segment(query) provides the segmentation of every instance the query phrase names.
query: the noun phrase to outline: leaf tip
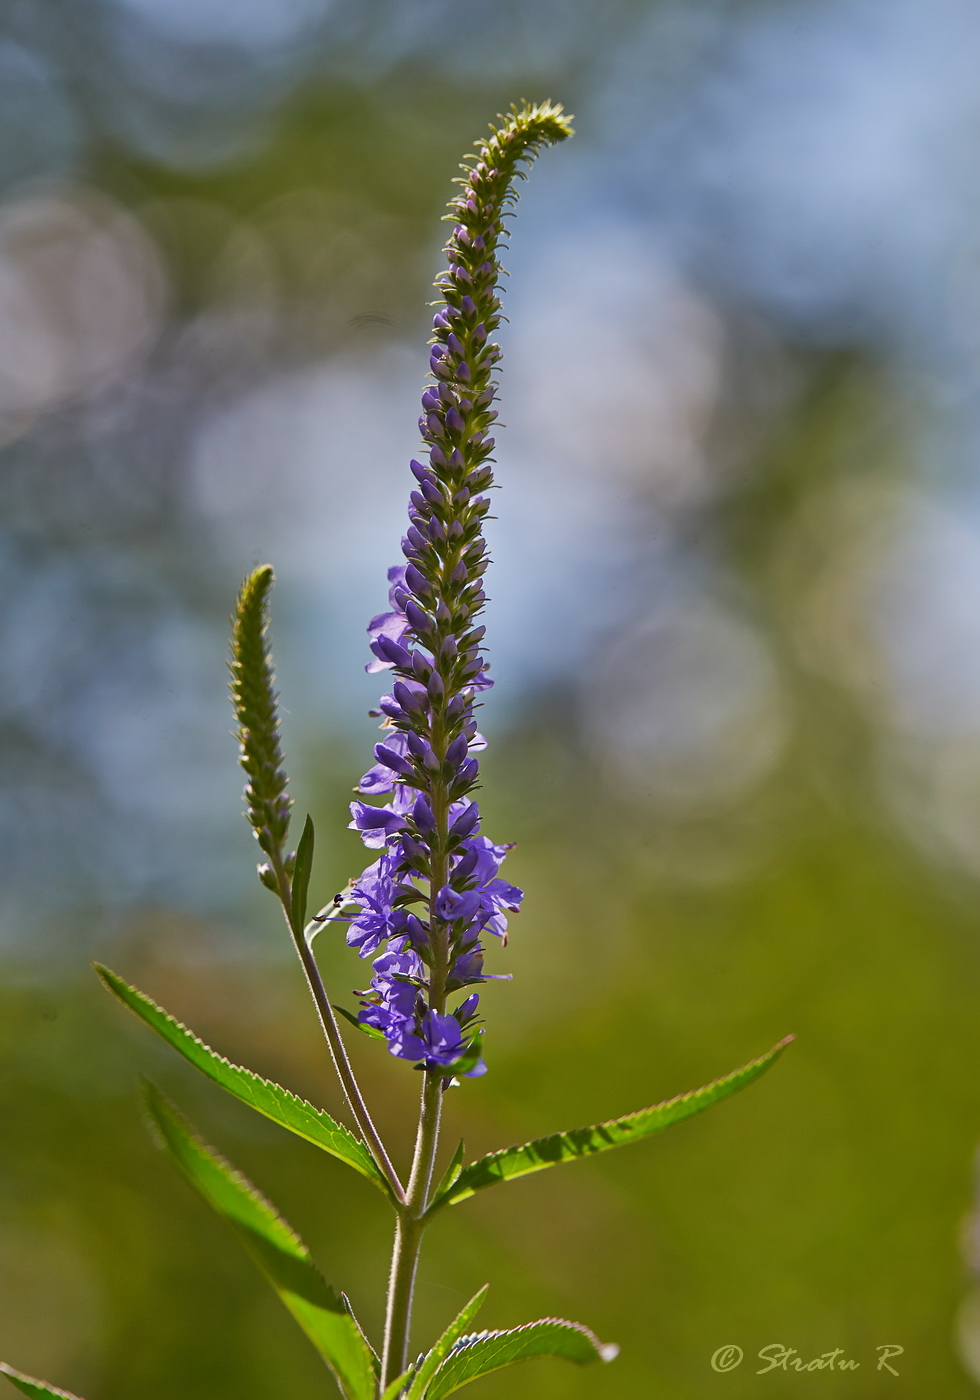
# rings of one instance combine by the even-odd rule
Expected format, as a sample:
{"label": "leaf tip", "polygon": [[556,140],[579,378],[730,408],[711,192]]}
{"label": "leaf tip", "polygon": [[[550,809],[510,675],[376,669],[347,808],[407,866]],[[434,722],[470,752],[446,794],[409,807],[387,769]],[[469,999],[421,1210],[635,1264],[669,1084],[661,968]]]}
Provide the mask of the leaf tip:
{"label": "leaf tip", "polygon": [[122,993],[122,989],[131,990],[123,979],[111,969],[97,961],[93,961],[92,966],[104,988],[125,1003],[125,998]]}
{"label": "leaf tip", "polygon": [[151,1134],[159,1146],[165,1146],[164,1124],[169,1116],[177,1117],[177,1112],[165,1097],[160,1089],[147,1077],[141,1074],[138,1078],[140,1102],[149,1123]]}
{"label": "leaf tip", "polygon": [[0,1370],[19,1390],[28,1395],[41,1395],[53,1397],[57,1400],[79,1400],[79,1397],[22,1373],[6,1363],[0,1363]]}

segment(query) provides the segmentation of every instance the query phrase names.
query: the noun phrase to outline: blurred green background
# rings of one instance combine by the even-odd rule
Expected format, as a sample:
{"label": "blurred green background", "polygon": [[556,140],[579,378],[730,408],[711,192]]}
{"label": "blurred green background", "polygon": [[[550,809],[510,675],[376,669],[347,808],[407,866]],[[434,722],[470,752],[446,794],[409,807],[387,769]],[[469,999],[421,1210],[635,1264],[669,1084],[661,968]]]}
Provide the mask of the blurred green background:
{"label": "blurred green background", "polygon": [[[475,1152],[631,1110],[723,1074],[793,1030],[799,1042],[768,1077],[735,1100],[640,1147],[493,1191],[444,1215],[426,1243],[415,1326],[420,1346],[488,1279],[487,1327],[553,1314],[584,1320],[623,1354],[600,1373],[540,1362],[478,1383],[483,1397],[972,1396],[980,1376],[980,1229],[970,1227],[980,1112],[980,503],[977,11],[957,1],[504,0],[492,7],[424,0],[8,0],[0,24],[0,524],[2,976],[0,980],[0,1356],[94,1400],[329,1395],[332,1382],[257,1273],[150,1145],[135,1102],[136,1072],[149,1072],[280,1206],[377,1337],[390,1225],[369,1187],[196,1080],[99,990],[88,962],[100,956],[229,1055],[343,1113],[273,902],[255,883],[224,690],[225,622],[242,574],[268,557],[276,566],[275,630],[293,790],[319,830],[314,894],[328,898],[364,861],[345,808],[373,741],[363,625],[384,603],[384,567],[396,561],[442,213],[457,161],[494,113],[520,97],[561,99],[577,116],[575,141],[540,158],[513,226],[489,639],[498,683],[487,708],[486,831],[517,843],[506,872],[528,895],[487,997],[489,1075],[453,1093],[449,1127]],[[351,1048],[402,1161],[411,1139],[416,1077],[367,1042]],[[757,1350],[777,1341],[810,1358],[840,1346],[858,1371],[755,1378]],[[328,946],[323,965],[339,999],[366,976],[353,954]],[[719,1376],[709,1358],[726,1343],[745,1349],[742,1368]],[[875,1369],[882,1344],[904,1346],[897,1378]]]}

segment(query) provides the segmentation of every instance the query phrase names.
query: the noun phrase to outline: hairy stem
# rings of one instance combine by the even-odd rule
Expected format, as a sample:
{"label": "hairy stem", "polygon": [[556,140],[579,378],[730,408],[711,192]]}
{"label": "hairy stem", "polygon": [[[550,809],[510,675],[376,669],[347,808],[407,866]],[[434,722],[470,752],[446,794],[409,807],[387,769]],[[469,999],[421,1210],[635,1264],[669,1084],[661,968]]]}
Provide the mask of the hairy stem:
{"label": "hairy stem", "polygon": [[294,926],[291,911],[291,882],[280,858],[273,857],[273,863],[286,920],[309,986],[334,1066],[353,1117],[365,1143],[392,1190],[396,1203],[403,1204],[406,1200],[406,1194],[368,1110],[348,1057],[339,1028],[312,950],[302,929]]}
{"label": "hairy stem", "polygon": [[[407,1367],[415,1277],[425,1225],[422,1218],[426,1210],[438,1145],[444,1080],[438,1070],[425,1070],[415,1148],[404,1208],[396,1224],[389,1281],[382,1366],[382,1387],[389,1384]],[[436,827],[432,843],[433,854],[429,893],[430,944],[432,952],[430,1007],[440,1013],[444,1012],[449,964],[449,932],[435,912],[435,899],[447,876],[448,817],[449,801],[444,782],[436,780],[430,795]],[[446,743],[442,724],[435,724],[432,736],[433,748],[440,760],[444,758]]]}
{"label": "hairy stem", "polygon": [[425,1071],[419,1122],[412,1168],[404,1207],[398,1212],[389,1281],[382,1366],[382,1390],[406,1369],[408,1362],[411,1317],[416,1271],[426,1223],[424,1219],[438,1146],[443,1086],[441,1074]]}

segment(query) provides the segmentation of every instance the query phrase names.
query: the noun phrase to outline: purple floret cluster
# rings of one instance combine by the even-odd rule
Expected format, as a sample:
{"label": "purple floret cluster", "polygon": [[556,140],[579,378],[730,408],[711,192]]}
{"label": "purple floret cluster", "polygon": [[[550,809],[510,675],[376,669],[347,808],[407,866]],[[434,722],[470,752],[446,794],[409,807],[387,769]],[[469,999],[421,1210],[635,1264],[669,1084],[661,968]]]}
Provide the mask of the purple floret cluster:
{"label": "purple floret cluster", "polygon": [[391,1053],[433,1071],[484,1072],[478,1049],[476,992],[450,1007],[455,995],[484,981],[484,937],[488,932],[506,941],[507,915],[519,908],[523,893],[498,874],[509,846],[495,844],[480,832],[480,812],[473,795],[478,783],[478,753],[486,746],[474,720],[478,695],[491,685],[483,652],[483,576],[488,562],[482,530],[492,478],[493,368],[501,353],[491,337],[500,322],[496,250],[517,164],[543,137],[513,129],[492,135],[461,182],[463,190],[451,207],[455,225],[447,247],[449,266],[437,282],[444,304],[434,317],[430,367],[433,379],[423,392],[420,425],[427,459],[410,463],[416,482],[409,504],[409,526],[401,547],[406,563],[389,570],[390,608],[370,622],[371,671],[390,671],[392,687],[378,704],[384,735],[373,751],[377,763],[359,781],[361,800],[352,806],[352,826],[378,856],[355,883],[349,896],[359,910],[349,923],[348,942],[373,961],[373,976],[358,1017],[363,1026],[384,1035]]}
{"label": "purple floret cluster", "polygon": [[[475,663],[464,662],[461,688],[439,674],[434,649],[446,657],[449,648],[434,648],[430,628],[411,634],[406,610],[413,600],[405,583],[409,565],[389,569],[391,609],[370,622],[369,633],[375,657],[368,670],[393,669],[403,673],[379,703],[385,737],[375,747],[376,764],[362,777],[357,790],[366,796],[390,795],[385,806],[357,800],[351,804],[352,823],[367,847],[381,852],[353,886],[350,897],[361,908],[348,926],[347,941],[364,957],[374,957],[372,981],[362,1004],[359,1021],[385,1035],[391,1054],[437,1069],[459,1061],[472,1037],[479,999],[473,992],[449,1013],[432,997],[434,970],[439,1000],[485,981],[483,936],[487,931],[506,941],[507,913],[518,910],[523,892],[499,877],[498,870],[509,848],[479,834],[480,812],[471,794],[478,777],[477,753],[487,746],[473,719],[474,694],[490,685],[480,651],[474,643]],[[482,1073],[482,1059],[466,1072]]]}

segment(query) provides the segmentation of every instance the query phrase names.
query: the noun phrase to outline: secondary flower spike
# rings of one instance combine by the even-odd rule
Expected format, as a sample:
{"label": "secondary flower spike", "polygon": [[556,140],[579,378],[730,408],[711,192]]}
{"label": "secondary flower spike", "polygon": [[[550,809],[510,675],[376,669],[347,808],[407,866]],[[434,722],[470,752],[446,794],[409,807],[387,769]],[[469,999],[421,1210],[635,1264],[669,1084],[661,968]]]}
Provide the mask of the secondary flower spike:
{"label": "secondary flower spike", "polygon": [[230,689],[237,722],[241,765],[248,779],[245,791],[248,818],[261,849],[271,862],[259,864],[259,877],[270,890],[278,891],[277,864],[288,874],[292,869],[292,853],[285,853],[292,802],[287,793],[287,779],[283,765],[275,679],[268,639],[268,597],[275,577],[270,565],[257,568],[242,584],[235,609],[230,662]]}
{"label": "secondary flower spike", "polygon": [[472,1075],[484,1072],[475,1037],[478,997],[474,992],[450,1008],[453,995],[488,979],[483,970],[485,931],[505,938],[508,913],[518,910],[523,893],[497,874],[509,846],[494,844],[480,833],[480,811],[472,795],[478,784],[478,753],[485,745],[474,720],[475,696],[491,685],[483,652],[483,578],[488,562],[482,528],[492,481],[494,370],[501,353],[493,337],[500,321],[498,248],[504,239],[506,214],[516,201],[514,181],[541,146],[565,139],[572,130],[559,105],[515,107],[463,168],[460,193],[449,206],[453,229],[446,248],[448,267],[436,280],[442,303],[434,317],[429,366],[432,378],[422,395],[422,459],[410,462],[414,480],[401,564],[389,569],[389,610],[372,619],[368,629],[373,660],[366,669],[391,672],[392,688],[380,701],[383,737],[374,749],[375,765],[360,779],[361,796],[391,795],[382,807],[363,800],[352,802],[352,825],[378,857],[354,886],[351,900],[361,908],[349,924],[348,943],[374,959],[372,984],[365,993],[359,1020],[384,1034],[391,1053],[442,1073],[454,1066]]}

